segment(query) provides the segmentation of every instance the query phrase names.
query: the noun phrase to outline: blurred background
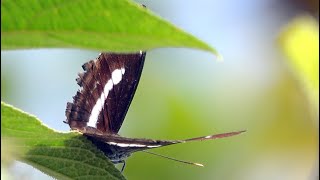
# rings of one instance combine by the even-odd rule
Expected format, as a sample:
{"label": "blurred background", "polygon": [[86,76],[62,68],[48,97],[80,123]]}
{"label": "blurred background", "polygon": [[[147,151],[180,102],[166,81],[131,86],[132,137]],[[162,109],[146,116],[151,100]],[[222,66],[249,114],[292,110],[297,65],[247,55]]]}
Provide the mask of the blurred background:
{"label": "blurred background", "polygon": [[[198,50],[179,48],[165,48],[148,51],[144,68],[139,86],[120,132],[121,136],[160,139],[182,139],[230,131],[247,130],[245,134],[230,138],[176,145],[153,150],[154,152],[184,160],[202,163],[206,166],[201,168],[175,162],[141,152],[134,154],[126,160],[127,164],[124,174],[128,179],[188,179],[285,180],[311,180],[319,178],[318,143],[318,124],[319,114],[312,108],[303,86],[293,72],[285,56],[277,44],[277,39],[283,28],[298,15],[307,14],[314,17],[318,22],[318,1],[286,0],[267,0],[213,1],[209,0],[191,1],[176,0],[172,1],[140,0],[136,2],[145,4],[152,11],[181,28],[213,46],[224,56],[224,62],[217,62],[212,54]],[[37,116],[48,126],[59,131],[69,131],[69,126],[63,123],[66,104],[75,94],[78,88],[75,79],[83,63],[98,56],[99,52],[74,49],[39,49],[36,50],[1,51],[1,100]],[[8,170],[8,176],[14,179],[52,179],[22,162],[15,162]]]}

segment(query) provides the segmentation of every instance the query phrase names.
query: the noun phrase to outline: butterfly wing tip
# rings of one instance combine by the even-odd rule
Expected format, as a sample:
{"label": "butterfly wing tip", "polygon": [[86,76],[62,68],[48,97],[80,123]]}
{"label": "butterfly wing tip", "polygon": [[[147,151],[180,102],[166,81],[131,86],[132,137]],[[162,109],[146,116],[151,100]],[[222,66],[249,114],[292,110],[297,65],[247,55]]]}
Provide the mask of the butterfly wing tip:
{"label": "butterfly wing tip", "polygon": [[200,167],[204,167],[204,165],[199,163],[192,163],[195,165]]}
{"label": "butterfly wing tip", "polygon": [[225,137],[232,136],[233,136],[241,134],[246,132],[248,130],[240,130],[242,131],[237,131],[229,133],[227,134],[230,134]]}
{"label": "butterfly wing tip", "polygon": [[238,132],[239,134],[247,132],[247,130],[243,130]]}

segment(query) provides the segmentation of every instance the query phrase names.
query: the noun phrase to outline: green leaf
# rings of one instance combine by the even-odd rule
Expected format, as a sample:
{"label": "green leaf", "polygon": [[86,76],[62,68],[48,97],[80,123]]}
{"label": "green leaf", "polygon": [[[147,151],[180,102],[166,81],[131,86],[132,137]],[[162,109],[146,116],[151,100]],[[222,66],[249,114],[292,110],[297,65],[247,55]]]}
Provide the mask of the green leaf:
{"label": "green leaf", "polygon": [[122,52],[129,51],[146,50],[161,47],[183,47],[196,48],[209,51],[219,56],[216,50],[200,40],[180,29],[156,15],[149,10],[140,5],[127,0],[67,0],[3,0],[1,3],[1,45],[2,49],[30,48],[49,47],[62,47],[83,48],[103,51],[118,51]]}
{"label": "green leaf", "polygon": [[317,20],[309,16],[301,16],[296,18],[288,24],[279,36],[278,42],[282,51],[288,58],[288,63],[296,76],[300,81],[310,101],[316,112],[317,117],[319,113],[318,109],[319,107],[319,25]]}
{"label": "green leaf", "polygon": [[7,156],[11,154],[16,159],[31,165],[49,175],[59,179],[125,179],[112,163],[108,160],[106,156],[94,146],[84,137],[77,132],[67,133],[57,132],[45,126],[35,117],[2,102],[1,103],[1,161],[8,158]]}

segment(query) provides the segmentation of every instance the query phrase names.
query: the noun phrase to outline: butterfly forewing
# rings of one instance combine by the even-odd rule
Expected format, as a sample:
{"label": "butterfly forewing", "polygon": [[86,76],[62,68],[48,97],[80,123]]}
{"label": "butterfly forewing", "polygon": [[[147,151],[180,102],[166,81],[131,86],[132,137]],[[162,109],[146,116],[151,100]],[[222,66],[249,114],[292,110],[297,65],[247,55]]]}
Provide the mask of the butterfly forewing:
{"label": "butterfly forewing", "polygon": [[[120,56],[112,54],[105,54],[105,59],[110,59],[113,63],[107,63],[110,69],[117,69],[112,74],[113,83],[116,84],[107,99],[106,109],[110,115],[111,121],[111,129],[113,133],[117,133],[121,126],[125,117],[134,95],[139,82],[144,63],[145,53],[137,54],[129,54]],[[119,76],[117,76],[121,74],[121,81]]]}
{"label": "butterfly forewing", "polygon": [[67,122],[72,129],[84,130],[88,127],[95,128],[104,133],[114,134],[118,132],[121,126],[132,100],[140,78],[145,58],[145,52],[138,52],[140,53],[128,54],[101,53],[98,58],[83,65],[84,73],[80,73],[77,82],[81,88],[74,97],[73,103],[68,103],[66,111]]}

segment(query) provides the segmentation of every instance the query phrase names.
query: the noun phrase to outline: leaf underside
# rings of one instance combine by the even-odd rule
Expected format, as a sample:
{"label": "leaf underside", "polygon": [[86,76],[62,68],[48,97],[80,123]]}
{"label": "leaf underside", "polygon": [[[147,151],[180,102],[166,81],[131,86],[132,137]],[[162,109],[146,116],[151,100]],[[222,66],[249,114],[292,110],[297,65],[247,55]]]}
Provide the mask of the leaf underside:
{"label": "leaf underside", "polygon": [[[1,103],[1,141],[4,148],[1,149],[1,159],[8,155],[15,156],[11,159],[16,159],[31,165],[34,167],[47,174],[58,179],[113,179],[111,180],[125,179],[122,175],[101,151],[100,151],[94,146],[83,136],[78,133],[73,132],[69,133],[65,133],[57,132],[45,126],[35,117],[2,102]],[[9,151],[14,149],[13,153]]]}
{"label": "leaf underside", "polygon": [[1,2],[1,49],[41,48],[45,47],[50,48],[62,47],[67,48],[80,48],[104,51],[125,52],[131,52],[141,50],[147,50],[160,47],[181,47],[196,48],[209,51],[219,56],[216,50],[200,40],[178,28],[165,20],[157,16],[147,9],[140,5],[127,0],[97,0],[93,1],[89,0],[49,0],[45,1],[37,0],[6,0]]}

